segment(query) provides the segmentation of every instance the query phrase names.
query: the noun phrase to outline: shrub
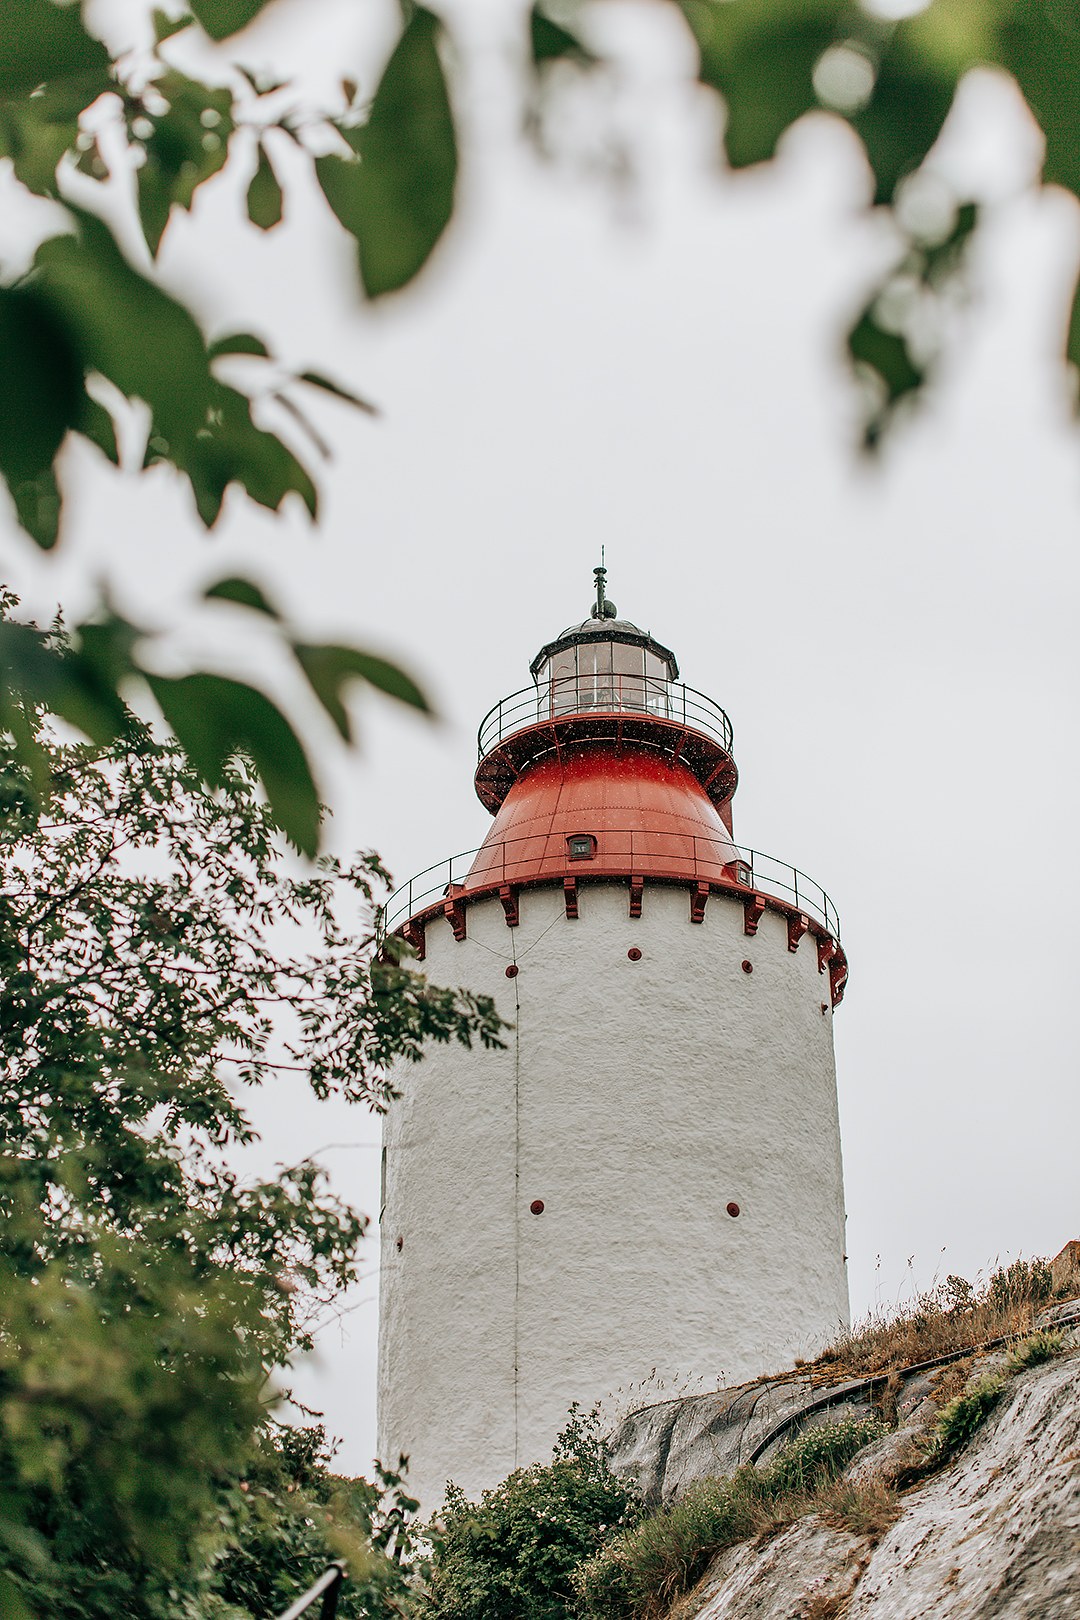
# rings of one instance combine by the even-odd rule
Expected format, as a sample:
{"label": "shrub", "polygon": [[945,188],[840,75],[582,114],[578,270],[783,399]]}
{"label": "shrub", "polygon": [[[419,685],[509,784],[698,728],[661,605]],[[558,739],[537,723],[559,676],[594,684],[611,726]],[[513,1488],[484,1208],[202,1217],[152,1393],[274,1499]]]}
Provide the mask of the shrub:
{"label": "shrub", "polygon": [[879,1420],[850,1418],[804,1430],[783,1447],[774,1462],[762,1471],[746,1465],[727,1480],[708,1479],[693,1486],[665,1510],[628,1529],[574,1573],[573,1585],[578,1597],[578,1612],[589,1620],[654,1620],[701,1577],[716,1552],[818,1506],[817,1495],[835,1480],[859,1450],[886,1432]]}
{"label": "shrub", "polygon": [[608,1537],[636,1522],[644,1510],[635,1487],[610,1473],[597,1410],[583,1415],[574,1404],[568,1425],[556,1443],[551,1464],[517,1471],[499,1485],[484,1492],[479,1504],[470,1503],[459,1488],[449,1485],[444,1513],[429,1529],[435,1552],[429,1586],[414,1612],[439,1620],[567,1620],[573,1601],[570,1573],[580,1562],[593,1556]]}
{"label": "shrub", "polygon": [[1063,1338],[1060,1332],[1042,1330],[1031,1335],[1010,1348],[1006,1363],[1006,1371],[1010,1374],[1014,1374],[1034,1366],[1042,1364],[1052,1359],[1063,1351]]}
{"label": "shrub", "polygon": [[938,1418],[935,1437],[935,1452],[940,1455],[948,1454],[967,1443],[995,1404],[1002,1387],[1003,1379],[998,1375],[988,1373],[971,1390],[954,1398],[941,1412]]}

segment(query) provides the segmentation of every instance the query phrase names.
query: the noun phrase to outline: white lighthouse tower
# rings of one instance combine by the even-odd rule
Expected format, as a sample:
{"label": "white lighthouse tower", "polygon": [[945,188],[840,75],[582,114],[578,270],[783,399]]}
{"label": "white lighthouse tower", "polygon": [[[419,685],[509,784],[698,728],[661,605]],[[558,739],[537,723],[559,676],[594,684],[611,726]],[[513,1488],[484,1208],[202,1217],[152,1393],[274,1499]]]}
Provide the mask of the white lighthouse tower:
{"label": "white lighthouse tower", "polygon": [[543,648],[532,663],[533,686],[499,702],[480,727],[476,793],[496,818],[480,850],[441,864],[397,892],[386,918],[416,945],[431,979],[490,994],[513,1027],[502,1053],[439,1045],[400,1078],[403,1093],[385,1116],[379,1376],[379,1454],[411,1456],[410,1482],[427,1511],[439,1507],[448,1477],[472,1496],[518,1467],[546,1458],[571,1406],[648,1376],[751,1377],[815,1346],[848,1321],[842,1174],[831,1024],[848,974],[836,914],[825,892],[797,870],[734,843],[730,805],[737,781],[729,719],[712,700],[679,683],[675,656],[607,603],[600,569],[593,615]]}

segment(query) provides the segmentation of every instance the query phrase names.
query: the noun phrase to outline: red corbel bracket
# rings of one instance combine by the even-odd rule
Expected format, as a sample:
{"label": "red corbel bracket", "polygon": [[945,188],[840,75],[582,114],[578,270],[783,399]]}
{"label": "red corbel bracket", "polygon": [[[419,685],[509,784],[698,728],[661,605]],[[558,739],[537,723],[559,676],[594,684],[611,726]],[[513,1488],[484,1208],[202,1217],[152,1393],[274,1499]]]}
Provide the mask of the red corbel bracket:
{"label": "red corbel bracket", "polygon": [[507,927],[517,927],[519,922],[518,892],[508,885],[502,885],[499,891],[500,898],[505,914]]}
{"label": "red corbel bracket", "polygon": [[631,876],[630,883],[629,915],[631,919],[640,917],[642,913],[643,889],[643,878],[639,876]]}
{"label": "red corbel bracket", "polygon": [[829,968],[831,999],[834,1008],[842,1001],[848,976],[848,967],[843,951],[839,949],[829,963]]}
{"label": "red corbel bracket", "polygon": [[788,940],[788,951],[797,952],[802,937],[809,930],[809,919],[804,913],[788,914],[787,924]]}
{"label": "red corbel bracket", "polygon": [[831,961],[836,954],[839,948],[834,938],[829,934],[817,936],[817,948],[818,970],[820,974]]}
{"label": "red corbel bracket", "polygon": [[578,915],[578,905],[577,882],[575,877],[567,876],[564,880],[564,890],[565,914],[568,919],[576,919]]}
{"label": "red corbel bracket", "polygon": [[752,936],[756,934],[760,919],[766,908],[766,902],[763,896],[755,893],[744,904],[744,934]]}
{"label": "red corbel bracket", "polygon": [[465,908],[458,897],[454,896],[445,901],[443,907],[444,914],[449,921],[453,930],[455,940],[459,942],[466,938],[466,915]]}
{"label": "red corbel bracket", "polygon": [[690,919],[692,923],[699,924],[703,923],[706,907],[710,892],[710,884],[706,881],[699,881],[690,896]]}
{"label": "red corbel bracket", "polygon": [[423,921],[411,920],[402,928],[402,933],[407,943],[415,949],[417,960],[424,961],[426,953],[426,930]]}

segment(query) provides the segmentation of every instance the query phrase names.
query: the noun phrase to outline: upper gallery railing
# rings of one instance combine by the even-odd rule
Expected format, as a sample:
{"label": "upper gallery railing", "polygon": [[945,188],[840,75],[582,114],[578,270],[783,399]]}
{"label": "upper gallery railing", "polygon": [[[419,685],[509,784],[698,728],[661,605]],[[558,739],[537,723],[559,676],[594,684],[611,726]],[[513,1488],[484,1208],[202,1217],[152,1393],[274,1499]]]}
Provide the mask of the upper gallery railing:
{"label": "upper gallery railing", "polygon": [[733,738],[731,722],[723,709],[708,697],[680,683],[646,675],[597,672],[549,680],[505,697],[484,717],[478,732],[478,755],[482,759],[508,737],[531,726],[573,716],[612,713],[663,720],[703,734],[718,742],[730,754]]}
{"label": "upper gallery railing", "polygon": [[[840,941],[840,920],[835,905],[820,885],[796,868],[771,856],[739,846],[738,857],[750,868],[749,888],[774,897],[806,913]],[[416,913],[429,907],[463,883],[479,850],[473,849],[444,860],[416,875],[392,893],[381,910],[378,931],[383,934],[392,932]],[[505,867],[516,864],[515,852],[519,839],[506,844],[486,846],[490,860],[483,871],[480,893],[497,885]],[[703,844],[712,841],[701,839],[694,842]]]}

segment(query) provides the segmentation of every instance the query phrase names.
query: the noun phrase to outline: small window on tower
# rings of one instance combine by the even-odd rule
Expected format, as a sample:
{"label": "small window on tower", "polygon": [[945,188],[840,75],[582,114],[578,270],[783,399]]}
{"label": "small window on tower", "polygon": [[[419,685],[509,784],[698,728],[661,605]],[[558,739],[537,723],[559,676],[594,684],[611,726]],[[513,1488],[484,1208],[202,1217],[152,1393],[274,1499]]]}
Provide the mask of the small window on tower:
{"label": "small window on tower", "polygon": [[568,836],[568,853],[570,859],[590,859],[594,856],[596,849],[596,840],[593,835],[585,834]]}

